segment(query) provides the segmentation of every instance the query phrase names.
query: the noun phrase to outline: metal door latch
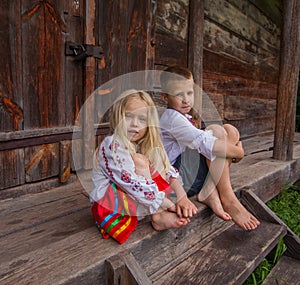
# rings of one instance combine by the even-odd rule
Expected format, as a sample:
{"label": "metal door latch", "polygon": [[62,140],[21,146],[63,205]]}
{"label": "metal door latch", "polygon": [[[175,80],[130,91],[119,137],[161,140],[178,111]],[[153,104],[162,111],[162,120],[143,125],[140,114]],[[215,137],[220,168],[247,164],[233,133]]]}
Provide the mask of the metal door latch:
{"label": "metal door latch", "polygon": [[72,56],[77,60],[82,60],[86,58],[87,57],[94,57],[99,59],[103,58],[103,54],[104,54],[102,46],[98,46],[87,44],[81,44],[69,41],[68,40],[65,44],[65,55],[68,56]]}

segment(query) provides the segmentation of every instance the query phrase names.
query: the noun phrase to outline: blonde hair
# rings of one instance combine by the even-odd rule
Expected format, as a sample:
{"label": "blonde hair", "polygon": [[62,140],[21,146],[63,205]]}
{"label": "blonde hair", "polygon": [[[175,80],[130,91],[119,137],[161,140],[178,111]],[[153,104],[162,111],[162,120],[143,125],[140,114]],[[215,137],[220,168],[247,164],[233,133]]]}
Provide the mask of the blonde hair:
{"label": "blonde hair", "polygon": [[[116,144],[116,141],[123,144],[123,146],[129,150],[130,154],[134,154],[138,151],[149,159],[151,165],[154,169],[154,171],[168,171],[170,168],[170,164],[161,139],[159,128],[159,119],[156,107],[150,95],[144,91],[131,89],[124,92],[115,100],[111,109],[110,118],[110,126],[113,136],[112,151],[114,152]],[[127,137],[127,133],[125,123],[125,116],[126,106],[130,100],[135,98],[139,99],[146,103],[147,109],[147,130],[145,136],[138,142],[139,149],[137,149],[137,145],[131,143]]]}

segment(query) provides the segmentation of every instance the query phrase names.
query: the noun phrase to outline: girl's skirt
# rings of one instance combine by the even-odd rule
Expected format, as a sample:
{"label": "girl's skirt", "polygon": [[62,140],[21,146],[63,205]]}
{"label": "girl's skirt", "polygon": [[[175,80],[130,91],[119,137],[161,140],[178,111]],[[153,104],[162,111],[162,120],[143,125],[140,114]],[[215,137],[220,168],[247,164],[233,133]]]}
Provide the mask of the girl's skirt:
{"label": "girl's skirt", "polygon": [[[125,242],[129,238],[130,234],[134,231],[136,227],[138,222],[138,218],[136,215],[136,202],[117,185],[111,181],[103,198],[93,204],[92,209],[92,213],[94,217],[95,223],[101,234],[103,238],[107,238],[111,237],[121,244]],[[168,196],[171,190],[168,183],[156,172],[153,179],[156,183],[160,191],[164,191]]]}

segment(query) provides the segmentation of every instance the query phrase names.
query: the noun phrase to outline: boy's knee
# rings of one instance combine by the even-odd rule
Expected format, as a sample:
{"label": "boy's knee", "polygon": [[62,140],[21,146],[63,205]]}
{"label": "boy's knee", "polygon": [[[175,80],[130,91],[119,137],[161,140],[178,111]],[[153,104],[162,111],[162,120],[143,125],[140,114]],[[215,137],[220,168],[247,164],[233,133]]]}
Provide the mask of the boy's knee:
{"label": "boy's knee", "polygon": [[240,136],[239,132],[237,128],[230,124],[224,124],[223,127],[226,131],[227,132],[228,140],[234,143],[234,144],[238,143],[239,139],[240,141]]}
{"label": "boy's knee", "polygon": [[221,139],[225,139],[227,134],[226,129],[224,129],[221,125],[213,124],[211,125],[210,125],[205,129],[207,130],[211,130],[213,131],[213,135],[218,138]]}

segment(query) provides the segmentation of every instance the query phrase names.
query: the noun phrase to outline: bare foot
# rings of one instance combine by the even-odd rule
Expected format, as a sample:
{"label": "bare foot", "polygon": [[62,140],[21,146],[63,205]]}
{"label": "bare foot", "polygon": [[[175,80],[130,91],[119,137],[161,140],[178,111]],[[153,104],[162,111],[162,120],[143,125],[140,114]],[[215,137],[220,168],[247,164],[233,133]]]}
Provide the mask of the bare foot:
{"label": "bare foot", "polygon": [[163,212],[157,213],[152,215],[152,225],[155,230],[159,231],[171,228],[178,228],[187,225],[190,221],[189,219],[185,218],[179,218],[176,213],[165,211],[161,211]]}
{"label": "bare foot", "polygon": [[224,210],[220,200],[219,195],[216,188],[212,191],[212,192],[206,199],[202,200],[201,197],[201,191],[197,196],[198,201],[203,203],[210,207],[212,209],[216,216],[217,216],[225,221],[228,221],[232,219],[230,215],[226,212]]}
{"label": "bare foot", "polygon": [[227,204],[227,207],[224,202],[224,208],[231,216],[236,225],[240,227],[245,230],[253,230],[258,227],[260,223],[243,205],[237,200]]}

